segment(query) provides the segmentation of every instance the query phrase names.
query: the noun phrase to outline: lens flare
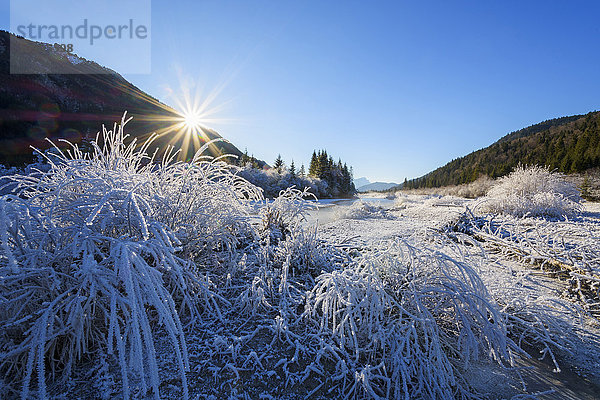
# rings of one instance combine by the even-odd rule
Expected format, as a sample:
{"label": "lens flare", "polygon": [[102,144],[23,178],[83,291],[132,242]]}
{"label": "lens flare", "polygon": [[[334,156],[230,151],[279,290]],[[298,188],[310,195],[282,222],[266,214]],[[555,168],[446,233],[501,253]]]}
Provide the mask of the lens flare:
{"label": "lens flare", "polygon": [[[228,102],[217,103],[217,99],[228,82],[219,85],[208,92],[203,92],[203,86],[189,77],[185,77],[179,72],[179,88],[175,89],[167,86],[168,98],[174,105],[178,115],[174,122],[173,132],[168,143],[181,150],[181,155],[188,158],[205,144],[213,139],[221,137],[209,127],[215,124],[226,123],[232,121],[221,116]],[[213,142],[208,148],[213,155],[221,154],[220,150]]]}
{"label": "lens flare", "polygon": [[195,131],[199,130],[201,128],[201,124],[202,118],[200,114],[195,113],[191,112],[193,113],[188,113],[183,115],[184,123],[188,129]]}
{"label": "lens flare", "polygon": [[[105,77],[96,78],[111,86],[117,96],[120,93],[134,94],[140,100],[147,103],[156,111],[144,113],[138,113],[134,115],[135,121],[141,124],[136,136],[141,143],[150,138],[155,136],[154,143],[162,154],[172,147],[178,160],[188,160],[207,143],[214,139],[220,138],[219,134],[209,127],[216,125],[230,123],[235,120],[223,116],[224,110],[230,101],[217,102],[229,79],[207,92],[203,92],[203,86],[192,79],[184,77],[182,73],[178,70],[179,87],[165,86],[166,94],[165,98],[172,106],[166,104],[140,91],[109,81]],[[222,148],[210,142],[208,149],[212,155],[221,155]]]}

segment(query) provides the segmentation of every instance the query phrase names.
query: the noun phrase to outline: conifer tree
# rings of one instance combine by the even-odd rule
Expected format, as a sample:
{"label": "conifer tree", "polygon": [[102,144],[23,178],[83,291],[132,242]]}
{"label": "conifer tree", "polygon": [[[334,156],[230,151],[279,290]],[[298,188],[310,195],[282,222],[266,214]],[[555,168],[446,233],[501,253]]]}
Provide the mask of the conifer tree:
{"label": "conifer tree", "polygon": [[277,172],[281,174],[283,172],[284,164],[283,160],[280,154],[278,154],[273,166],[277,171]]}
{"label": "conifer tree", "polygon": [[327,183],[327,186],[330,196],[346,196],[354,194],[356,191],[353,181],[352,169],[339,158],[337,162],[324,150],[313,151],[309,169],[309,176],[320,179]]}
{"label": "conifer tree", "polygon": [[317,176],[321,179],[328,181],[327,180],[329,173],[329,163],[328,165],[329,158],[327,152],[324,150],[322,150],[318,153],[317,158],[318,161],[317,166]]}
{"label": "conifer tree", "polygon": [[241,155],[240,160],[240,166],[244,167],[246,164],[251,162],[250,157],[249,157],[247,148],[245,148],[245,150],[243,154]]}
{"label": "conifer tree", "polygon": [[318,167],[319,161],[317,155],[315,151],[313,151],[313,152],[309,166],[309,176],[314,177],[318,177],[319,169],[319,165]]}

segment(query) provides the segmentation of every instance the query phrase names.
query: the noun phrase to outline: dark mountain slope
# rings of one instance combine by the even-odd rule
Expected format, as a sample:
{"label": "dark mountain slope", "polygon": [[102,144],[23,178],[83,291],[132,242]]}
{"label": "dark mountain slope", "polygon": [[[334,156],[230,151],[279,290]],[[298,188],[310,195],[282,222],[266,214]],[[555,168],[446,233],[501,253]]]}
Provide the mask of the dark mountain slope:
{"label": "dark mountain slope", "polygon": [[406,182],[406,188],[433,187],[455,185],[472,182],[483,174],[494,178],[505,175],[520,163],[529,165],[533,164],[544,165],[565,173],[581,172],[591,168],[600,167],[600,112],[592,112],[585,115],[579,115],[549,120],[509,134],[490,146],[454,160],[422,177]]}
{"label": "dark mountain slope", "polygon": [[[160,134],[155,146],[165,147],[168,142],[188,152],[180,157],[189,158],[198,146],[210,139],[221,138],[217,132],[203,128],[195,141],[196,146],[189,146],[191,135],[184,135],[177,123],[180,117],[175,110],[137,88],[115,72],[49,44],[34,42],[0,31],[0,164],[17,165],[28,162],[34,158],[30,146],[45,148],[49,146],[45,138],[57,139],[62,138],[75,142],[94,137],[104,124],[111,128],[114,122],[120,120],[125,110],[134,118],[127,126],[127,134],[142,139],[155,132]],[[10,56],[11,36],[24,52],[19,62],[35,63],[50,71],[58,65],[64,70],[72,70],[73,74],[10,74]],[[210,148],[214,156],[222,152],[241,155],[240,151],[230,143],[220,142]]]}
{"label": "dark mountain slope", "polygon": [[542,132],[554,127],[567,124],[580,118],[585,115],[576,115],[570,116],[557,118],[544,121],[516,131],[510,133],[498,140],[498,143],[507,142],[524,137],[530,136],[537,133]]}

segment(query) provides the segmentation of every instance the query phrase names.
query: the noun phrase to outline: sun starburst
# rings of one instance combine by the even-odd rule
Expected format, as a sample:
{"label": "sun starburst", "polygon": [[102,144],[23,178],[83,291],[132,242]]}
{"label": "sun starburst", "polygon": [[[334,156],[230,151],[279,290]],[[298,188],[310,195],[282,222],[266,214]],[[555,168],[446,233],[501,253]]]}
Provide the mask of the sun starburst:
{"label": "sun starburst", "polygon": [[[152,135],[156,136],[155,145],[165,152],[170,145],[178,152],[177,158],[181,160],[188,160],[207,143],[216,138],[221,137],[210,127],[234,121],[223,117],[224,110],[229,101],[217,103],[218,99],[228,81],[205,93],[200,85],[192,79],[186,78],[178,70],[179,87],[166,86],[165,100],[174,107],[169,106],[140,91],[133,93],[136,97],[152,106],[157,111],[143,114],[138,113],[134,114],[134,121],[143,124],[137,136],[140,144]],[[219,148],[213,143],[208,145],[211,154],[215,155],[220,154]],[[107,82],[115,87],[115,91],[132,94],[129,89]]]}
{"label": "sun starburst", "polygon": [[187,128],[194,131],[200,129],[202,120],[202,116],[197,113],[193,112],[191,113],[187,113],[183,115],[184,123],[186,127]]}

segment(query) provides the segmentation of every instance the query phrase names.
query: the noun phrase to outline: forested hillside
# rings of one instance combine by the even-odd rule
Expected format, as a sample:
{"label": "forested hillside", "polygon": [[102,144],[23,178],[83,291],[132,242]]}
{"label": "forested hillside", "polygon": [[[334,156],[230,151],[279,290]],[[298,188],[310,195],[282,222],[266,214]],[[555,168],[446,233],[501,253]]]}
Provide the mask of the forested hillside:
{"label": "forested hillside", "polygon": [[472,182],[483,174],[494,178],[506,175],[519,164],[534,165],[544,165],[564,173],[582,172],[590,168],[600,166],[600,111],[586,114],[552,119],[508,134],[490,146],[454,160],[422,177],[404,182],[404,188],[438,187]]}

